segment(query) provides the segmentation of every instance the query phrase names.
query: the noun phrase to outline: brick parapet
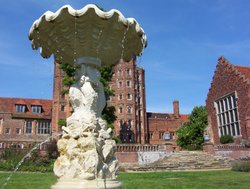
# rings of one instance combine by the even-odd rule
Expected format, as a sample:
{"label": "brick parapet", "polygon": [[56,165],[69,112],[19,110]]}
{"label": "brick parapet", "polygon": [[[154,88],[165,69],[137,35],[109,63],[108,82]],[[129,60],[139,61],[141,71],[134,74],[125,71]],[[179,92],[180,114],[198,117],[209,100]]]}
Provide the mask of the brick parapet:
{"label": "brick parapet", "polygon": [[145,152],[150,151],[165,151],[166,149],[164,145],[142,145],[130,144],[132,145],[126,144],[120,144],[116,146],[118,147],[117,148],[116,151],[119,152],[136,152],[141,151]]}

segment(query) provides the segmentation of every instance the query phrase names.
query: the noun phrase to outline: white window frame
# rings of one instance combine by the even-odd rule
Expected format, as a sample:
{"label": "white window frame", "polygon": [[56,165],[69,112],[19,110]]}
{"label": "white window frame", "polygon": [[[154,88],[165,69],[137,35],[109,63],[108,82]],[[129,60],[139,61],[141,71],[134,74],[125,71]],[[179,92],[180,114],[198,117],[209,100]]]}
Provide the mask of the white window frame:
{"label": "white window frame", "polygon": [[37,133],[40,134],[44,134],[44,135],[52,133],[51,132],[51,122],[49,121],[38,121],[37,124]]}
{"label": "white window frame", "polygon": [[[26,120],[25,123],[25,134],[32,134],[32,121],[30,120]],[[30,132],[28,132],[26,131],[30,130]]]}
{"label": "white window frame", "polygon": [[119,113],[122,114],[123,112],[123,107],[121,105],[119,108]]}
{"label": "white window frame", "polygon": [[132,95],[133,94],[129,93],[127,95],[127,100],[132,100]]}
{"label": "white window frame", "polygon": [[[21,128],[16,128],[16,135],[20,135],[21,133]],[[17,131],[18,131],[18,132],[17,133]]]}
{"label": "white window frame", "polygon": [[31,107],[33,115],[34,114],[40,114],[42,111],[42,106],[38,105],[32,105]]}
{"label": "white window frame", "polygon": [[[11,134],[11,129],[9,128],[5,128],[4,133],[4,134],[8,135]],[[5,131],[9,130],[8,131],[8,132]]]}
{"label": "white window frame", "polygon": [[230,135],[234,137],[236,137],[241,136],[241,132],[239,115],[238,108],[238,101],[237,94],[238,93],[234,92],[217,99],[214,103],[214,104],[216,111],[217,122],[219,135],[220,137],[224,135]]}
{"label": "white window frame", "polygon": [[122,73],[122,69],[119,69],[118,72],[118,76],[122,76],[123,74]]}
{"label": "white window frame", "polygon": [[16,104],[15,107],[16,108],[16,112],[20,113],[24,113],[26,109],[26,105],[22,104]]}
{"label": "white window frame", "polygon": [[122,84],[123,85],[122,81],[118,81],[118,88],[122,88]]}
{"label": "white window frame", "polygon": [[131,86],[131,80],[127,80],[126,83],[126,87],[130,88]]}
{"label": "white window frame", "polygon": [[120,100],[123,100],[123,95],[120,93],[118,96],[119,101]]}
{"label": "white window frame", "polygon": [[159,131],[159,138],[160,140],[164,140],[164,131]]}
{"label": "white window frame", "polygon": [[130,114],[132,113],[132,107],[131,106],[127,106],[127,113]]}
{"label": "white window frame", "polygon": [[126,69],[126,74],[129,75],[131,75],[131,69],[129,68]]}

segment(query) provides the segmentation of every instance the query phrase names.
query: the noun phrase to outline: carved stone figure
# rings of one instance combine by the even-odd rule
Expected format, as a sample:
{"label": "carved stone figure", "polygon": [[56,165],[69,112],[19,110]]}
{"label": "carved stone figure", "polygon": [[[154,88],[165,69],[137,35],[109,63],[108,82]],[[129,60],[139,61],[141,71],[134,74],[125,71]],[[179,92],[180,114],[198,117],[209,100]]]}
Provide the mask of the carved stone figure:
{"label": "carved stone figure", "polygon": [[111,129],[107,129],[107,123],[101,118],[101,114],[106,102],[104,94],[103,86],[99,80],[100,76],[99,69],[101,65],[114,65],[121,59],[127,61],[131,61],[132,57],[140,55],[147,44],[146,36],[143,30],[134,18],[125,18],[120,11],[113,9],[107,12],[102,10],[95,5],[90,4],[79,10],[75,10],[67,4],[54,13],[48,11],[32,24],[29,34],[29,39],[31,40],[33,49],[40,49],[41,57],[48,58],[53,54],[56,61],[63,64],[68,63],[76,66],[76,73],[75,78],[77,82],[69,90],[70,101],[73,109],[73,113],[67,120],[67,126],[62,127],[63,133],[62,137],[58,142],[58,148],[61,156],[56,160],[54,167],[54,172],[59,179],[57,183],[50,188],[54,189],[94,189],[98,188],[103,189],[120,189],[122,184],[115,180],[118,168],[118,163],[114,156],[115,148],[115,143],[110,137]]}
{"label": "carved stone figure", "polygon": [[77,81],[69,90],[70,101],[73,109],[73,113],[67,120],[67,127],[63,126],[63,136],[58,142],[58,148],[61,155],[55,162],[54,171],[57,176],[64,179],[75,178],[90,180],[97,178],[108,179],[115,179],[118,168],[118,162],[114,157],[116,142],[110,139],[111,128],[107,129],[107,124],[101,117],[101,113],[105,105],[105,98],[103,90],[103,86],[100,80],[100,74],[98,70],[100,63],[97,59],[80,59],[77,63],[76,77]]}

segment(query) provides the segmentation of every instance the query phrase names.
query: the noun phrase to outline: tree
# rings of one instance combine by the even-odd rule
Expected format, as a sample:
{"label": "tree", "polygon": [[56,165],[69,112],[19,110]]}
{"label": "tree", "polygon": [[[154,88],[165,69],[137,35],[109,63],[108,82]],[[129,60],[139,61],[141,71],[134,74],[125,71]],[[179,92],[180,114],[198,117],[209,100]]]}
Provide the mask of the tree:
{"label": "tree", "polygon": [[202,148],[203,139],[204,131],[207,126],[207,112],[205,106],[195,106],[193,110],[189,117],[189,122],[184,123],[183,126],[178,129],[176,135],[177,133],[177,144],[183,148],[185,149],[192,150],[198,150]]}
{"label": "tree", "polygon": [[[106,99],[109,99],[110,96],[114,96],[114,94],[113,90],[110,89],[109,83],[112,79],[113,71],[113,67],[111,66],[104,66],[100,68],[101,77],[100,80],[102,83],[104,87],[104,91]],[[107,121],[108,127],[113,129],[114,127],[114,125],[113,124],[116,119],[115,112],[116,111],[114,106],[107,106],[107,103],[106,105],[102,112],[102,118]]]}

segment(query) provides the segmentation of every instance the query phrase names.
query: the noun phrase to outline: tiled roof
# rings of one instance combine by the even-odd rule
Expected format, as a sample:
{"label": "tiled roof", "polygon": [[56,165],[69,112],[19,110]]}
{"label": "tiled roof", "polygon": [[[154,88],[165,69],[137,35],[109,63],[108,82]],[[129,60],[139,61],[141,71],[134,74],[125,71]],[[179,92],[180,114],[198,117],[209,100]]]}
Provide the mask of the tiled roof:
{"label": "tiled roof", "polygon": [[[0,113],[11,113],[11,114],[16,116],[19,114],[20,114],[21,117],[29,117],[29,114],[31,117],[32,113],[31,106],[33,105],[37,105],[42,106],[42,111],[41,115],[38,115],[35,117],[40,118],[51,118],[52,102],[52,100],[42,99],[38,99],[20,98],[1,98],[0,96]],[[17,113],[15,107],[16,104],[25,105],[26,105],[26,111],[25,113]]]}
{"label": "tiled roof", "polygon": [[153,119],[163,119],[174,120],[179,119],[185,121],[189,120],[188,119],[188,116],[190,115],[186,114],[179,114],[179,117],[175,117],[175,115],[170,113],[161,113],[147,112],[147,117]]}

